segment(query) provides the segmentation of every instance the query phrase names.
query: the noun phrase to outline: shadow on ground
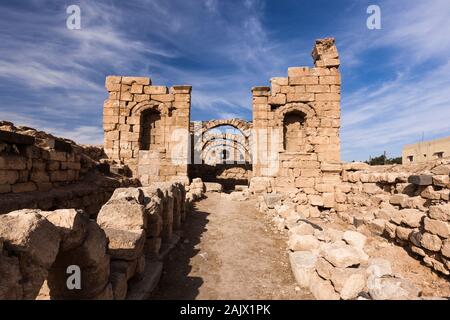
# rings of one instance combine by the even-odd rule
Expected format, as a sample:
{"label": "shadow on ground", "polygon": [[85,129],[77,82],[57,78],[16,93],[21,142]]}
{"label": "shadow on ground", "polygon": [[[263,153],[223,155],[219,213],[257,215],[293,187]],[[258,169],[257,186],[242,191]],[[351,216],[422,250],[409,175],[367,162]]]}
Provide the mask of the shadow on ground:
{"label": "shadow on ground", "polygon": [[194,207],[187,215],[186,220],[182,227],[183,233],[179,243],[165,259],[163,273],[161,279],[157,288],[149,298],[153,300],[164,300],[168,299],[175,300],[191,300],[196,298],[199,293],[199,289],[203,283],[203,278],[188,276],[192,269],[190,261],[193,257],[200,253],[200,249],[196,248],[200,241],[202,234],[207,230],[206,226],[209,220],[206,218],[210,213],[199,211],[194,203]]}

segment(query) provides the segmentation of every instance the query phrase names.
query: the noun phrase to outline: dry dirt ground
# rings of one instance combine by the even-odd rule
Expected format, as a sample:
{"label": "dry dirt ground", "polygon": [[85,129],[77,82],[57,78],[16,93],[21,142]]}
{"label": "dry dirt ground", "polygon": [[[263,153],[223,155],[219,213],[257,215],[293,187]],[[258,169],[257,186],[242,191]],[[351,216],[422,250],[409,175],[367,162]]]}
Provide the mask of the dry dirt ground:
{"label": "dry dirt ground", "polygon": [[184,227],[184,232],[179,244],[168,256],[165,261],[163,274],[158,288],[151,299],[311,299],[309,295],[297,287],[290,269],[286,247],[286,238],[282,235],[273,231],[269,221],[255,209],[256,201],[252,200],[240,202],[230,200],[227,194],[208,193],[207,198],[197,203],[195,209],[187,217]]}

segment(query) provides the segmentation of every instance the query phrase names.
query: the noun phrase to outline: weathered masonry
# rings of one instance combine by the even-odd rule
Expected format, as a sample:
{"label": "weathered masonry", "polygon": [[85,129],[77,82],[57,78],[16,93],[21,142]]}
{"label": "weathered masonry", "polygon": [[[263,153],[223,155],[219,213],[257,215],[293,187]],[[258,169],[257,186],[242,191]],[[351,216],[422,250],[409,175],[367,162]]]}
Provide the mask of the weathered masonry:
{"label": "weathered masonry", "polygon": [[171,87],[151,85],[151,78],[141,77],[132,77],[110,76],[106,80],[106,88],[109,93],[109,99],[104,102],[104,144],[105,152],[109,158],[127,166],[132,176],[138,177],[143,185],[147,185],[152,182],[188,180],[188,152],[191,86],[175,86]]}
{"label": "weathered masonry", "polygon": [[[251,179],[253,190],[266,191],[301,191],[308,195],[309,202],[321,207],[330,208],[334,207],[334,196],[331,184],[339,179],[339,170],[335,165],[340,163],[340,87],[339,58],[334,39],[329,38],[316,41],[312,55],[316,67],[294,67],[288,69],[288,77],[271,79],[271,87],[253,87],[253,123],[238,119],[205,121],[190,123],[191,86],[174,86],[169,89],[163,86],[152,86],[149,78],[111,76],[106,79],[106,87],[110,95],[104,106],[105,151],[109,158],[126,166],[133,177],[138,177],[142,184],[160,181],[169,181],[199,177],[205,180],[222,182],[232,187],[237,183],[248,183]],[[212,130],[222,126],[232,126],[238,133],[217,133]]]}
{"label": "weathered masonry", "polygon": [[271,79],[271,87],[254,87],[252,91],[253,95],[253,170],[252,189],[258,191],[296,192],[299,190],[308,195],[309,202],[320,207],[330,208],[334,207],[334,196],[333,183],[340,181],[339,173],[340,153],[340,88],[341,80],[339,70],[340,61],[334,39],[317,40],[312,53],[315,67],[294,67],[288,69],[288,77]]}

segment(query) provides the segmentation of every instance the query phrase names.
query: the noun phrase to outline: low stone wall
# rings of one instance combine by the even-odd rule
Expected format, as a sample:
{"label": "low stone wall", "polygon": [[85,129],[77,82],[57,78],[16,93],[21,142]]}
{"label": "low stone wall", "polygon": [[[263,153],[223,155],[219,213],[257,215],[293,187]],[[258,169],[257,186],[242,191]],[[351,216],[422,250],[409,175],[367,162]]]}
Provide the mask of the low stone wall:
{"label": "low stone wall", "polygon": [[[287,193],[261,193],[262,189],[255,193],[254,187],[251,191],[259,196],[259,211],[272,215],[272,221],[281,230],[289,230],[288,247],[291,253],[291,266],[300,286],[308,288],[317,299],[353,299],[357,298],[388,299],[412,299],[418,297],[419,291],[404,279],[399,279],[390,272],[386,275],[376,275],[371,271],[371,264],[390,271],[389,261],[373,261],[362,253],[364,246],[357,245],[361,259],[357,262],[351,262],[352,240],[345,239],[344,235],[349,234],[363,242],[370,236],[380,236],[386,238],[403,247],[413,256],[445,278],[450,273],[450,208],[449,199],[450,159],[442,161],[417,165],[371,166],[364,163],[348,163],[340,166],[340,179],[325,186],[334,200],[334,206],[324,206],[324,194],[316,196],[323,198],[313,202],[310,194],[301,188]],[[336,247],[337,252],[350,260],[351,264],[344,267],[334,263],[327,252],[330,247]],[[331,222],[346,226],[339,230],[328,227]],[[343,280],[354,274],[354,281],[348,284]],[[398,293],[390,295],[383,293],[391,289]],[[266,181],[260,180],[258,184],[263,186]]]}
{"label": "low stone wall", "polygon": [[[184,185],[180,183],[160,183],[148,187],[138,188],[117,188],[107,203],[101,209],[95,222],[83,210],[67,209],[51,211],[43,211],[36,209],[27,209],[0,215],[0,293],[0,299],[131,299],[144,297],[149,282],[157,283],[162,269],[162,254],[173,246],[174,232],[178,230],[186,216],[186,211],[193,196],[187,197]],[[81,289],[69,289],[68,285],[70,276],[78,267],[81,275]],[[191,191],[199,190],[196,198],[201,197],[204,187],[202,182],[192,185]]]}
{"label": "low stone wall", "polygon": [[[11,123],[3,121],[0,124],[0,194],[40,191],[46,192],[56,187],[79,181],[85,174],[95,166],[96,162],[84,153],[84,147],[79,146],[70,140],[55,137],[49,134],[26,127],[16,127]],[[101,148],[91,146],[86,148],[88,154],[102,154],[103,152]]]}
{"label": "low stone wall", "polygon": [[36,191],[16,194],[14,193],[4,194],[0,196],[0,214],[4,214],[13,211],[27,208],[31,209],[52,210],[68,208],[80,209],[87,213],[93,218],[98,213],[103,204],[105,204],[117,188],[133,186],[136,187],[140,185],[139,181],[133,179],[105,176],[98,173],[93,173],[79,182],[57,187],[49,191]]}
{"label": "low stone wall", "polygon": [[445,160],[440,162],[419,165],[401,166],[371,167],[361,164],[344,164],[342,192],[336,196],[341,202],[338,208],[338,215],[344,220],[354,225],[363,232],[369,232],[395,240],[397,244],[405,247],[413,253],[427,265],[445,275],[450,275],[450,207],[449,203],[450,185],[449,179],[450,169],[450,161]]}

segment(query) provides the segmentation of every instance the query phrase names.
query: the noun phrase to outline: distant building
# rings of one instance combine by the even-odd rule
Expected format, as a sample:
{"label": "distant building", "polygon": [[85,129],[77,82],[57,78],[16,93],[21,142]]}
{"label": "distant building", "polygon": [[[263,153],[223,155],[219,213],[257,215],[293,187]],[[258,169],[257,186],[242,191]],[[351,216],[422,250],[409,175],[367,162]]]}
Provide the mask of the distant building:
{"label": "distant building", "polygon": [[450,157],[450,137],[443,138],[429,141],[421,142],[413,144],[406,145],[403,147],[402,158],[403,164],[413,163],[417,163],[440,159],[446,157]]}

